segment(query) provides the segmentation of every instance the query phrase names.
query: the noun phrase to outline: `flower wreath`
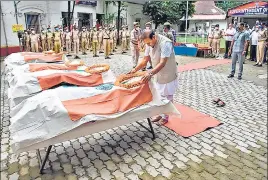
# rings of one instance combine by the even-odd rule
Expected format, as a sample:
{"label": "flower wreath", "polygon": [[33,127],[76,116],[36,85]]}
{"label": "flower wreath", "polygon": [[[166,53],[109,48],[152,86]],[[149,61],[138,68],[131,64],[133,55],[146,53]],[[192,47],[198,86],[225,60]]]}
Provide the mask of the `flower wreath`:
{"label": "flower wreath", "polygon": [[85,69],[86,72],[92,74],[98,74],[108,71],[110,68],[111,67],[107,64],[98,64],[90,66]]}
{"label": "flower wreath", "polygon": [[114,83],[116,86],[123,87],[127,89],[130,89],[134,87],[141,86],[139,85],[143,84],[141,80],[132,82],[124,82],[126,81],[136,77],[140,77],[145,75],[145,72],[135,72],[137,73],[129,74],[124,74],[120,76],[117,78],[115,83]]}
{"label": "flower wreath", "polygon": [[75,61],[71,62],[68,60],[66,62],[65,60],[65,65],[68,66],[83,66],[84,65],[84,61],[83,60],[76,62]]}

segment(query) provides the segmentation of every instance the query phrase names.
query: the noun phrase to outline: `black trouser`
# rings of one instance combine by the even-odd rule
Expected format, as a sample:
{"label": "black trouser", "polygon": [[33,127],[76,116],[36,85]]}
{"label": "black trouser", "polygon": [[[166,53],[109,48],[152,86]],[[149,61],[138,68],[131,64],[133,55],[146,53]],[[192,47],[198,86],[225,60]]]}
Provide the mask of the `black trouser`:
{"label": "black trouser", "polygon": [[[227,58],[228,56],[229,49],[231,45],[231,41],[225,41],[225,53],[224,57]],[[229,57],[230,57],[230,56],[229,55]]]}
{"label": "black trouser", "polygon": [[249,46],[248,45],[246,51],[245,56],[245,60],[247,58]]}
{"label": "black trouser", "polygon": [[268,61],[267,58],[268,47],[265,47],[264,54],[264,58],[263,62],[266,63]]}
{"label": "black trouser", "polygon": [[252,61],[256,61],[256,55],[257,45],[251,45],[250,52],[250,60]]}

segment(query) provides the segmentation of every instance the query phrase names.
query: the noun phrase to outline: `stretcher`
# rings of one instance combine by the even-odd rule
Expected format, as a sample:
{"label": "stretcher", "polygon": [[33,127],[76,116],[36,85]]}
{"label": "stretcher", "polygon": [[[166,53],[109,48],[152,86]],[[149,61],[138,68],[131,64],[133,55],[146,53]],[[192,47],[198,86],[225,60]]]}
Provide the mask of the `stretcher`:
{"label": "stretcher", "polygon": [[38,71],[30,73],[16,73],[16,75],[12,77],[8,77],[9,88],[8,91],[8,96],[10,103],[11,108],[18,104],[24,100],[44,90],[50,89],[60,85],[63,83],[79,86],[96,86],[102,84],[108,83],[112,83],[115,81],[115,77],[112,71],[109,70],[100,74],[91,74],[84,71],[85,67],[80,67],[80,70],[50,70]]}
{"label": "stretcher", "polygon": [[[116,127],[132,123],[147,118],[149,129],[138,122],[137,122],[151,132],[154,140],[155,135],[149,118],[163,113],[168,114],[179,114],[173,104],[159,95],[153,82],[150,82],[146,85],[134,88],[148,88],[137,93],[128,94],[124,101],[114,101],[115,97],[121,97],[123,88],[115,86],[107,90],[99,89],[100,86],[94,87],[67,87],[62,86],[57,88],[44,91],[23,101],[11,110],[11,123],[10,127],[11,137],[11,148],[15,153],[19,153],[32,150],[37,150],[37,154],[40,162],[40,174],[42,172],[53,144],[59,143]],[[48,147],[44,160],[41,159],[39,148]],[[110,94],[117,91],[121,92],[115,96]],[[107,101],[100,101],[104,96]],[[92,100],[87,101],[87,98],[96,98]],[[100,112],[98,105],[103,107]],[[91,102],[91,104],[85,104],[85,102]],[[87,109],[86,113],[83,109]],[[136,102],[141,100],[141,102]]]}

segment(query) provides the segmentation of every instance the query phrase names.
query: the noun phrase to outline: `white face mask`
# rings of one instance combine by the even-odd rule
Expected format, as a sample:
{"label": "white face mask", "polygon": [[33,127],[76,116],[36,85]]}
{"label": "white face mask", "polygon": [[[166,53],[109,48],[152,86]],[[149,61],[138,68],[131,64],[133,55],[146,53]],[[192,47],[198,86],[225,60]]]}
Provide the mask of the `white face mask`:
{"label": "white face mask", "polygon": [[35,31],[32,31],[32,34],[35,34]]}
{"label": "white face mask", "polygon": [[82,30],[85,31],[85,29]]}

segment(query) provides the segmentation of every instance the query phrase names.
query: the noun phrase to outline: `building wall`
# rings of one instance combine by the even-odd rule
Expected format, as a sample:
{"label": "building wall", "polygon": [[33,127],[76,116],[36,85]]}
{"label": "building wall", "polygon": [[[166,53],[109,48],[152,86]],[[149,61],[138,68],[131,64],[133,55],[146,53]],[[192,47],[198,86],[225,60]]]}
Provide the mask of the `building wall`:
{"label": "building wall", "polygon": [[[149,21],[151,19],[147,16],[143,15],[142,10],[143,5],[142,4],[138,4],[128,3],[125,2],[125,3],[127,6],[126,10],[123,10],[120,15],[123,19],[124,24],[127,24],[131,30],[133,28],[133,24],[136,20],[140,20],[141,29],[145,27],[145,23]],[[118,7],[117,6],[117,2],[115,6],[112,4],[109,5],[107,12],[108,13],[112,14],[115,13],[116,18],[117,16],[117,11]],[[116,19],[113,23],[115,24],[116,23]]]}
{"label": "building wall", "polygon": [[[40,26],[45,28],[49,25],[53,26],[62,24],[62,12],[68,12],[68,1],[21,1],[17,4],[18,14],[18,24],[22,24],[26,29],[26,24],[25,13],[35,13],[40,14]],[[4,28],[6,29],[6,36],[8,40],[7,45],[13,47],[19,46],[19,41],[16,33],[12,33],[12,25],[16,23],[14,1],[1,1],[3,17],[1,15],[1,49],[6,47],[6,43],[5,39]],[[91,25],[95,26],[96,22],[96,13],[104,14],[104,10],[103,1],[97,1],[97,5],[96,7],[88,5],[75,5],[73,17],[74,21],[78,21],[78,13],[91,13]],[[2,19],[4,17],[5,25],[3,27]],[[71,12],[72,10],[73,2],[71,2]]]}
{"label": "building wall", "polygon": [[191,32],[193,28],[195,32],[196,27],[195,29],[196,25],[197,27],[201,26],[201,28],[203,28],[203,24],[207,22],[209,22],[209,27],[208,27],[205,29],[206,31],[207,32],[211,30],[211,26],[214,25],[219,24],[219,28],[222,29],[226,29],[227,27],[227,21],[225,20],[197,20],[199,21],[195,20],[190,20],[189,23],[188,31],[190,30]]}

